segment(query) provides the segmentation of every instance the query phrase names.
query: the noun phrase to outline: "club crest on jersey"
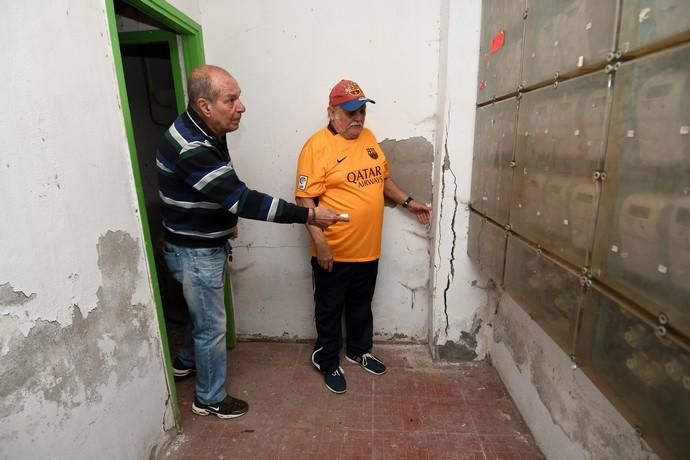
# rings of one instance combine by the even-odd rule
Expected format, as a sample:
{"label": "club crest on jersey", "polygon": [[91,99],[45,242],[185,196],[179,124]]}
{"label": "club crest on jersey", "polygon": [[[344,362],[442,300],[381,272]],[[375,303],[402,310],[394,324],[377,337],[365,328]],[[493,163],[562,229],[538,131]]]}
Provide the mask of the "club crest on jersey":
{"label": "club crest on jersey", "polygon": [[367,152],[371,159],[376,159],[378,158],[378,155],[374,148],[366,148]]}
{"label": "club crest on jersey", "polygon": [[308,176],[300,175],[298,179],[298,189],[301,190],[305,190],[307,186],[308,180]]}

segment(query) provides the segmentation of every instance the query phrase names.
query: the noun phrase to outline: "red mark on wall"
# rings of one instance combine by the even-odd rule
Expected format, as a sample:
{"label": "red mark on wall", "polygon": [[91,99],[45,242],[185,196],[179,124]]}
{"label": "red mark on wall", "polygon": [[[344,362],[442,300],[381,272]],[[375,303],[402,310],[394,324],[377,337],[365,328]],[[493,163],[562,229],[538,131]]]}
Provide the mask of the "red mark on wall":
{"label": "red mark on wall", "polygon": [[492,38],[490,47],[490,51],[492,54],[496,52],[502,48],[504,46],[505,42],[505,31],[502,30]]}

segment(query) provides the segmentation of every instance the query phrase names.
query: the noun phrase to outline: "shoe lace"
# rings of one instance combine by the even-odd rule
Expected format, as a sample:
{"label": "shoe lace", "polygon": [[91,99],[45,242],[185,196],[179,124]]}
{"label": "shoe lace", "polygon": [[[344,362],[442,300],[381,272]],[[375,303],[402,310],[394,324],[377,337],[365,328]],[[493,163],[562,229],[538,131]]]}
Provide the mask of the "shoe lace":
{"label": "shoe lace", "polygon": [[364,353],[361,357],[362,361],[362,365],[366,366],[367,364],[367,358],[377,359],[370,353]]}

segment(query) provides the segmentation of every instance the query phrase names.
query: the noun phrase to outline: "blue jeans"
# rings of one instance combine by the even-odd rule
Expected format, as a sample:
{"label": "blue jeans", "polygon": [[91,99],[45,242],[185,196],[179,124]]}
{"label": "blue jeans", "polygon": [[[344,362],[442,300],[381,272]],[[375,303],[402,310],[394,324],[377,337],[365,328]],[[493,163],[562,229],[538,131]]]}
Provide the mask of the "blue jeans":
{"label": "blue jeans", "polygon": [[227,252],[227,247],[201,248],[191,248],[165,243],[164,251],[166,263],[173,277],[182,284],[184,297],[188,306],[191,322],[188,326],[183,348],[178,352],[177,357],[185,366],[196,367],[196,382],[195,389],[196,397],[202,404],[214,404],[223,400],[227,394],[224,386],[226,377],[227,353],[225,337],[226,333],[226,312],[224,302],[224,289]]}

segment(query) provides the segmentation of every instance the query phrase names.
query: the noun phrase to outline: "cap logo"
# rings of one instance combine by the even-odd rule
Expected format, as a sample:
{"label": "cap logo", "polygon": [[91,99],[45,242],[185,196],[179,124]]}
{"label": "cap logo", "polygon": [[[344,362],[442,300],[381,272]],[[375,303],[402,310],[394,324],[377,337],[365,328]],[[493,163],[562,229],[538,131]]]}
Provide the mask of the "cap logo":
{"label": "cap logo", "polygon": [[345,89],[345,92],[350,95],[356,97],[363,96],[363,92],[357,83],[353,82],[349,82],[349,83]]}

